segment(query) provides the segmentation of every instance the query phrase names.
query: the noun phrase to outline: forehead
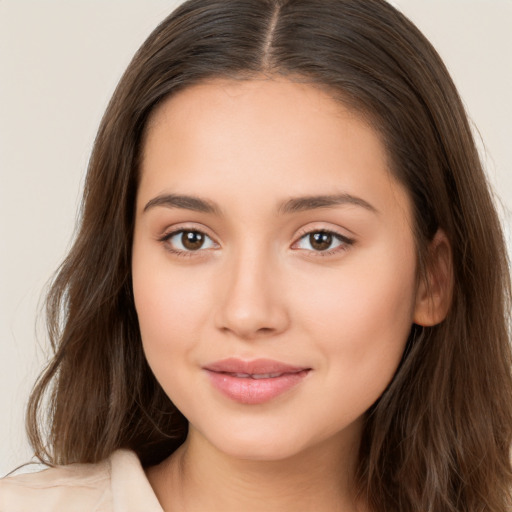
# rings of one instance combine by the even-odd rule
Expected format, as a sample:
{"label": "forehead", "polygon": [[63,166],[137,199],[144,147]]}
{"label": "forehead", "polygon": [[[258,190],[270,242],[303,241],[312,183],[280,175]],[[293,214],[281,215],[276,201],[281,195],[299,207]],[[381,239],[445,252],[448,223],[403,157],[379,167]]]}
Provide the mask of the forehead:
{"label": "forehead", "polygon": [[[219,78],[207,80],[187,87],[172,95],[155,108],[147,121],[145,131],[145,141],[159,126],[180,123],[183,129],[197,121],[200,113],[202,124],[216,122],[218,115],[223,115],[227,126],[228,122],[235,122],[242,118],[248,128],[250,122],[265,122],[269,128],[274,126],[285,127],[289,130],[301,126],[319,128],[320,123],[333,122],[336,117],[345,119],[350,116],[355,123],[366,124],[369,131],[373,131],[371,123],[366,121],[366,116],[350,106],[348,101],[344,101],[341,94],[317,84],[283,78],[262,77],[248,80]],[[193,130],[198,131],[199,126],[195,125]]]}
{"label": "forehead", "polygon": [[239,194],[257,200],[261,204],[271,201],[274,196],[338,193],[364,194],[377,204],[387,201],[396,202],[396,194],[402,195],[399,202],[408,203],[407,195],[389,171],[388,156],[379,134],[362,116],[316,86],[282,79],[263,79],[246,81],[215,80],[188,87],[165,101],[155,110],[148,123],[143,146],[140,193],[146,199],[166,191],[188,192],[187,187],[194,187],[196,194],[207,195]]}

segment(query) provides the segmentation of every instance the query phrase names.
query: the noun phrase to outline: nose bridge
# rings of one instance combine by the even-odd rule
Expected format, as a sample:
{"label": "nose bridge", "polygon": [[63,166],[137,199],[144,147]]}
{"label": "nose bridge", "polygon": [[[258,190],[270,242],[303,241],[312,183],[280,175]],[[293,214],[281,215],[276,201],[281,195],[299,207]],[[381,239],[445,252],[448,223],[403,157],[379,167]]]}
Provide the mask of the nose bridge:
{"label": "nose bridge", "polygon": [[219,328],[225,331],[230,331],[239,337],[246,338],[251,338],[280,332],[285,329],[288,322],[288,316],[280,288],[281,278],[278,259],[274,251],[263,243],[252,240],[245,243],[232,252],[226,261],[226,265],[223,274],[224,282],[222,299],[219,303],[217,322]]}

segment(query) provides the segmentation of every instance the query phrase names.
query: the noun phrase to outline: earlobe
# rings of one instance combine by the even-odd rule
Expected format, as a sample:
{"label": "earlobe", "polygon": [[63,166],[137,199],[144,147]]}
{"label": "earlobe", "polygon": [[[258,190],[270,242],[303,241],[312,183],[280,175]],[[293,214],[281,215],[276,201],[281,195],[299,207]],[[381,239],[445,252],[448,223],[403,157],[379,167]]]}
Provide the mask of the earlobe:
{"label": "earlobe", "polygon": [[438,324],[445,319],[451,306],[453,291],[453,263],[451,246],[447,236],[440,228],[429,245],[425,274],[419,284],[417,291],[414,318],[414,323],[423,326],[433,326]]}

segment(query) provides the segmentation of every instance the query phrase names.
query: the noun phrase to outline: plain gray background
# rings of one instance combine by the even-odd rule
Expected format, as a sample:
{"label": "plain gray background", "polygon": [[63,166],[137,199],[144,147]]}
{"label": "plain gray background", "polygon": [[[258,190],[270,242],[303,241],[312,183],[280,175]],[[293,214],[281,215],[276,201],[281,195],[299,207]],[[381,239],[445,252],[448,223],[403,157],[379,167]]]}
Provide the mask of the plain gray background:
{"label": "plain gray background", "polygon": [[[31,453],[24,435],[24,409],[30,389],[45,361],[48,349],[41,319],[36,323],[43,288],[70,246],[86,165],[99,121],[116,84],[134,52],[154,27],[180,2],[168,0],[88,0],[77,2],[66,0],[0,0],[0,391],[0,475],[30,459]],[[437,48],[452,74],[478,132],[479,144],[490,180],[499,197],[505,229],[509,240],[512,199],[512,25],[512,0],[398,0],[392,2],[414,21]]]}

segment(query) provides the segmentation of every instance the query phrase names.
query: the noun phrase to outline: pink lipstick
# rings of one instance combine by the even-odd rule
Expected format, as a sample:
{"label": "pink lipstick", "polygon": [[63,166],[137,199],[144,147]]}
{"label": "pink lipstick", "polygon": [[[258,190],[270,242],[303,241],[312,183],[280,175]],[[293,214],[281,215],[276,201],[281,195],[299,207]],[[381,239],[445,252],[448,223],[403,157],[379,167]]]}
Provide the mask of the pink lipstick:
{"label": "pink lipstick", "polygon": [[311,368],[293,366],[273,360],[261,359],[246,361],[234,358],[230,358],[209,364],[204,367],[213,386],[224,395],[233,400],[243,404],[261,404],[271,400],[298,385],[308,374]]}

